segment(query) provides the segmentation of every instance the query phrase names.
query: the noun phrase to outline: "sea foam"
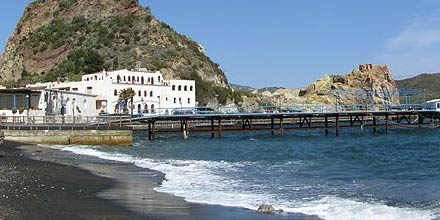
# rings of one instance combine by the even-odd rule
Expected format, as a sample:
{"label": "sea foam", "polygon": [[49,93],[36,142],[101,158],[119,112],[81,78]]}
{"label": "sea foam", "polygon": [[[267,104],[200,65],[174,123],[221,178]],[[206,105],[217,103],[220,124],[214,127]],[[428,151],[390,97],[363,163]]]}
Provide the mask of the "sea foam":
{"label": "sea foam", "polygon": [[255,210],[260,204],[273,204],[276,209],[281,209],[288,212],[316,215],[324,219],[331,220],[338,220],[343,219],[348,220],[355,219],[372,220],[380,219],[395,220],[393,219],[423,220],[434,219],[435,217],[431,211],[411,208],[404,208],[392,207],[379,203],[361,202],[340,198],[335,196],[323,195],[320,199],[310,202],[279,200],[278,196],[265,192],[258,192],[247,190],[242,181],[230,177],[218,175],[219,172],[230,171],[253,164],[240,163],[187,160],[161,160],[135,157],[125,154],[104,152],[88,147],[74,146],[72,147],[65,147],[60,150],[72,152],[76,154],[94,156],[102,159],[130,163],[142,168],[146,168],[162,172],[166,175],[166,179],[160,187],[155,188],[156,191],[172,194],[181,197],[190,202],[246,208]]}

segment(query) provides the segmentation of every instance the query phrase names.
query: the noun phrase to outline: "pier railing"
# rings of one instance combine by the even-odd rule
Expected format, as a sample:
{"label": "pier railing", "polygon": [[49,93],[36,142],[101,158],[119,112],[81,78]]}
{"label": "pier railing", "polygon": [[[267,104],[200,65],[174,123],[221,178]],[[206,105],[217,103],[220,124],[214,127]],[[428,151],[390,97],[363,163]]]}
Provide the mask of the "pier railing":
{"label": "pier railing", "polygon": [[99,129],[127,129],[125,125],[126,123],[130,124],[132,119],[130,115],[99,116],[65,116],[57,115],[55,116],[0,116],[0,126],[5,129],[43,129],[47,128],[48,130],[55,129],[86,129],[92,127]]}
{"label": "pier railing", "polygon": [[[306,113],[332,113],[355,112],[393,112],[415,110],[423,110],[425,106],[421,104],[389,105],[370,105],[366,104],[350,105],[327,105],[305,104],[295,104],[297,105],[268,106],[225,107],[227,106],[208,107],[213,111],[183,111],[181,110],[193,108],[179,108],[174,111],[169,111],[165,115],[164,111],[155,110],[155,113],[139,114],[132,115],[128,114],[102,115],[92,116],[66,116],[58,115],[36,116],[0,116],[0,125],[7,129],[11,128],[35,126],[72,127],[70,128],[83,127],[88,127],[92,126],[96,127],[109,128],[123,127],[128,124],[132,125],[134,121],[139,121],[138,118],[142,118],[168,116],[179,116],[183,112],[190,115],[198,115],[219,114],[223,115],[230,114],[271,114]],[[175,122],[169,125],[174,127]]]}

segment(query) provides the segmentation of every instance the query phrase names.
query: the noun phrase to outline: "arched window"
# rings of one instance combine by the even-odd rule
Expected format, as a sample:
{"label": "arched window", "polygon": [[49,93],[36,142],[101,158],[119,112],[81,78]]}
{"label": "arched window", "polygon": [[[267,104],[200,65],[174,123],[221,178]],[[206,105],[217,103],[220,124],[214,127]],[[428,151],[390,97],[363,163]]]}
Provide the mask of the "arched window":
{"label": "arched window", "polygon": [[187,86],[185,84],[184,89],[184,91],[187,91]]}
{"label": "arched window", "polygon": [[136,82],[139,82],[139,76],[136,77]]}
{"label": "arched window", "polygon": [[174,84],[172,87],[173,92],[174,90],[175,92],[176,87]]}
{"label": "arched window", "polygon": [[141,110],[141,104],[138,104],[138,107],[137,112],[139,113],[143,112]]}
{"label": "arched window", "polygon": [[141,84],[144,84],[144,77],[142,75],[141,80]]}
{"label": "arched window", "polygon": [[141,91],[139,89],[138,94],[139,98],[141,95]]}
{"label": "arched window", "polygon": [[152,86],[154,83],[154,78],[152,76],[151,81]]}
{"label": "arched window", "polygon": [[151,78],[149,76],[148,78],[148,83],[152,82],[151,81]]}
{"label": "arched window", "polygon": [[150,97],[153,97],[153,91],[150,92]]}
{"label": "arched window", "polygon": [[193,86],[190,86],[190,91],[193,91]]}
{"label": "arched window", "polygon": [[182,88],[180,84],[178,87],[178,91],[181,91]]}
{"label": "arched window", "polygon": [[144,97],[147,97],[147,91],[144,91]]}
{"label": "arched window", "polygon": [[95,74],[94,78],[96,82],[97,79],[97,76]]}
{"label": "arched window", "polygon": [[155,113],[155,108],[154,104],[151,104],[151,113]]}
{"label": "arched window", "polygon": [[115,88],[114,92],[114,96],[118,96],[117,90]]}
{"label": "arched window", "polygon": [[174,98],[174,103],[177,103],[177,98]]}
{"label": "arched window", "polygon": [[120,83],[121,79],[120,75],[118,75],[117,78],[117,83]]}
{"label": "arched window", "polygon": [[116,104],[114,110],[115,113],[119,113],[119,104]]}
{"label": "arched window", "polygon": [[158,77],[158,82],[162,81],[161,80],[161,77],[159,75]]}
{"label": "arched window", "polygon": [[135,83],[135,79],[136,80],[135,76],[132,76],[132,83]]}
{"label": "arched window", "polygon": [[146,113],[149,113],[148,108],[149,110],[148,104],[145,104],[144,107],[144,111],[142,112]]}
{"label": "arched window", "polygon": [[189,97],[188,99],[188,104],[192,103],[191,102],[191,99]]}

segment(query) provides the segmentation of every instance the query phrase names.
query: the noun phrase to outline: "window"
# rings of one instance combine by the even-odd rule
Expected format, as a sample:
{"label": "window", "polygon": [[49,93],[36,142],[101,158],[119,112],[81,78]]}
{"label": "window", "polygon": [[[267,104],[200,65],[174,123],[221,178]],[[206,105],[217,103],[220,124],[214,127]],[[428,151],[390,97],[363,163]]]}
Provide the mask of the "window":
{"label": "window", "polygon": [[150,97],[153,97],[153,91],[150,92]]}
{"label": "window", "polygon": [[126,81],[126,76],[123,76],[123,81]]}
{"label": "window", "polygon": [[144,77],[142,75],[141,80],[141,84],[144,84]]}
{"label": "window", "polygon": [[144,97],[147,97],[147,91],[144,91]]}
{"label": "window", "polygon": [[178,87],[178,91],[181,91],[182,88],[180,84]]}
{"label": "window", "polygon": [[155,108],[154,104],[151,104],[151,113],[155,113]]}
{"label": "window", "polygon": [[78,91],[78,88],[72,88],[72,91]]}
{"label": "window", "polygon": [[132,78],[128,77],[128,81],[131,81],[131,79]]}
{"label": "window", "polygon": [[136,82],[139,82],[139,77],[137,77],[136,80]]}
{"label": "window", "polygon": [[187,91],[187,86],[185,84],[184,89],[184,91]]}
{"label": "window", "polygon": [[191,102],[191,99],[189,97],[188,99],[188,104],[192,103]]}
{"label": "window", "polygon": [[115,88],[114,92],[114,96],[118,96],[117,91]]}
{"label": "window", "polygon": [[177,98],[174,98],[174,103],[177,103]]}
{"label": "window", "polygon": [[120,75],[118,75],[117,78],[117,83],[120,83],[121,79]]}
{"label": "window", "polygon": [[152,82],[151,81],[151,78],[149,76],[148,78],[148,83]]}
{"label": "window", "polygon": [[141,91],[139,89],[138,94],[139,98],[141,95]]}
{"label": "window", "polygon": [[162,81],[161,80],[161,77],[159,75],[158,77],[158,82]]}
{"label": "window", "polygon": [[135,76],[132,76],[132,82],[134,83],[136,80]]}
{"label": "window", "polygon": [[174,90],[175,92],[176,87],[174,84],[172,87],[173,92]]}
{"label": "window", "polygon": [[182,98],[179,98],[179,102],[181,105],[182,101]]}
{"label": "window", "polygon": [[193,86],[190,86],[190,91],[193,91]]}

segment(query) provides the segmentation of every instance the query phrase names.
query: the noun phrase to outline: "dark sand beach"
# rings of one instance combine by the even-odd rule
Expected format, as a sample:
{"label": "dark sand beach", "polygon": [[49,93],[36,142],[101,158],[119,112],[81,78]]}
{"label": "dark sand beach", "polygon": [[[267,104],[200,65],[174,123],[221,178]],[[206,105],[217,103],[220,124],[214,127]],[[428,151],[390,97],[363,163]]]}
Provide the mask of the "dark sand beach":
{"label": "dark sand beach", "polygon": [[211,205],[188,203],[181,198],[167,194],[155,192],[153,188],[159,186],[164,179],[164,175],[156,171],[138,168],[130,164],[123,164],[90,157],[77,155],[52,149],[9,142],[5,142],[0,148],[0,219],[10,220],[41,219],[112,219],[116,220],[123,219],[184,219],[192,220],[203,219],[243,219],[247,220],[270,219],[318,219],[317,217],[298,214],[289,214],[285,213],[268,215],[259,214],[252,210]]}

